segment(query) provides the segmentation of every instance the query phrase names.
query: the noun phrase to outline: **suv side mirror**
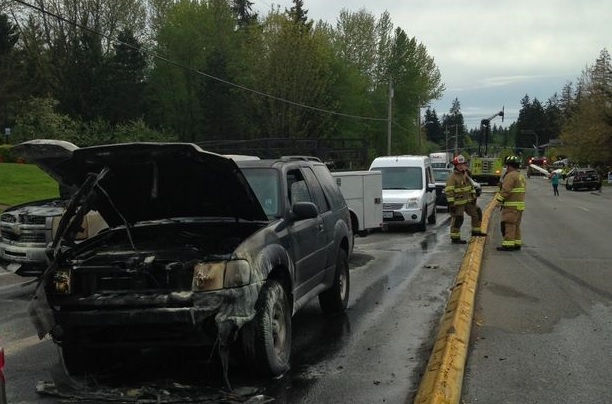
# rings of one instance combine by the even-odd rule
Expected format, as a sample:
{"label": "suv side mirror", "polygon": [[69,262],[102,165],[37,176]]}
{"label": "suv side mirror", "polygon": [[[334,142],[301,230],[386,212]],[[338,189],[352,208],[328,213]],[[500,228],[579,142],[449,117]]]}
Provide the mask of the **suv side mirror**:
{"label": "suv side mirror", "polygon": [[302,220],[306,219],[315,218],[318,216],[318,208],[314,203],[310,202],[297,202],[292,205],[292,210],[293,216],[295,220]]}
{"label": "suv side mirror", "polygon": [[426,190],[427,192],[434,191],[435,191],[436,187],[435,184],[428,184]]}

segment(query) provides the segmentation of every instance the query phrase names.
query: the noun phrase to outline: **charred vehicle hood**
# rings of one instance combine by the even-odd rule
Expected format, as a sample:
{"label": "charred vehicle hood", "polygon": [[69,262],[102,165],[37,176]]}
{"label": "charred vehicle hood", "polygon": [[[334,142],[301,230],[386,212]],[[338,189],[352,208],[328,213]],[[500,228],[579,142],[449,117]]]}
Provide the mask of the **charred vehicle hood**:
{"label": "charred vehicle hood", "polygon": [[170,218],[191,217],[226,218],[263,221],[268,220],[254,193],[234,161],[219,155],[204,151],[194,144],[178,143],[132,143],[79,148],[67,142],[51,140],[37,140],[16,145],[14,150],[35,163],[65,186],[78,187],[92,174],[108,168],[108,172],[99,182],[99,194],[92,208],[98,211],[110,227],[126,224]]}

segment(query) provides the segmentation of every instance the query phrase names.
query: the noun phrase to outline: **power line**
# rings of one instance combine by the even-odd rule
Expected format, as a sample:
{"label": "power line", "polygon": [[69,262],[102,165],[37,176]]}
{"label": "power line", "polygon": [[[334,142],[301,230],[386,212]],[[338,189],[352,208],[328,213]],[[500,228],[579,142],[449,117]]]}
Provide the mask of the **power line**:
{"label": "power line", "polygon": [[398,121],[393,120],[392,123],[401,129],[402,129],[408,132],[411,132],[411,130],[406,128],[402,126],[398,123],[396,122]]}
{"label": "power line", "polygon": [[102,33],[65,18],[61,16],[21,0],[12,0],[18,3],[38,11],[44,14],[49,15],[59,20],[102,37],[112,42],[120,44],[144,53],[147,53],[154,58],[184,69],[188,71],[239,89],[264,97],[295,106],[320,112],[347,118],[375,121],[387,121],[387,118],[382,118],[363,116],[344,113],[325,109],[293,101],[244,86],[201,71],[169,59],[154,52],[149,52],[142,50],[131,44],[112,38],[108,35]]}

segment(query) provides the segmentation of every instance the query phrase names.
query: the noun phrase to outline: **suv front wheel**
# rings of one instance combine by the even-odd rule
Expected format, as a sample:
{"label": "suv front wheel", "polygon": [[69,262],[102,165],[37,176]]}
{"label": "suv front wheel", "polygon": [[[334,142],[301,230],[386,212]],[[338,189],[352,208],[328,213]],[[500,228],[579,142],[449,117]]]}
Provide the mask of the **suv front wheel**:
{"label": "suv front wheel", "polygon": [[262,289],[256,307],[256,314],[252,321],[243,327],[242,334],[242,340],[245,354],[255,368],[254,370],[273,377],[279,376],[288,371],[291,348],[291,312],[289,302],[283,286],[277,280],[268,280]]}
{"label": "suv front wheel", "polygon": [[319,303],[323,312],[327,314],[336,314],[344,311],[348,305],[350,285],[349,269],[346,252],[344,250],[340,249],[338,253],[334,278],[334,282],[331,288],[319,294]]}

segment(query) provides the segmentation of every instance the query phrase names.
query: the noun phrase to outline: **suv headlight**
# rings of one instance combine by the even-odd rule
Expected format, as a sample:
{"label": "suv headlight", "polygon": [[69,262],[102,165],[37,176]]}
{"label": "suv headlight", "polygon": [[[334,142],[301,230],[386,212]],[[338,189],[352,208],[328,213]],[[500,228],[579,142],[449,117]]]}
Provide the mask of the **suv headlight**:
{"label": "suv headlight", "polygon": [[251,271],[249,263],[245,260],[232,260],[227,262],[226,271],[225,269],[224,287],[228,288],[235,287],[243,286],[249,283]]}
{"label": "suv headlight", "polygon": [[419,198],[409,198],[407,202],[406,207],[410,209],[411,208],[418,208],[419,206]]}
{"label": "suv headlight", "polygon": [[213,262],[205,262],[196,264],[193,271],[192,291],[209,291],[242,286],[248,284],[250,280],[250,264],[245,260],[229,260],[231,261]]}

